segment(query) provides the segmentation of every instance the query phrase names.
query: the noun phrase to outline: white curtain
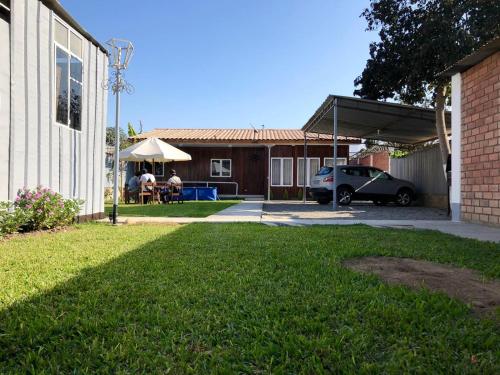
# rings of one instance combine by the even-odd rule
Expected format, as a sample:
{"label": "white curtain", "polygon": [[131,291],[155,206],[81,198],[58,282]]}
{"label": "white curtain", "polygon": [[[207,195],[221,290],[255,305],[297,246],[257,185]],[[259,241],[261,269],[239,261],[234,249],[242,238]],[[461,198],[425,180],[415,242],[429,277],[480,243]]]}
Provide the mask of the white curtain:
{"label": "white curtain", "polygon": [[271,164],[271,179],[272,185],[280,185],[281,183],[281,159],[272,159]]}
{"label": "white curtain", "polygon": [[283,185],[293,185],[293,159],[282,159],[283,163]]}

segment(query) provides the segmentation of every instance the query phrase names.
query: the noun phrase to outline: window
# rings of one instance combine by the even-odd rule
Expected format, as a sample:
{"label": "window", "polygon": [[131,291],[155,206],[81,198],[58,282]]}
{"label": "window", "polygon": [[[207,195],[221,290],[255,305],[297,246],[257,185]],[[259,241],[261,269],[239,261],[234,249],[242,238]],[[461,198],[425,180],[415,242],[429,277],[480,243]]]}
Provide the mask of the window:
{"label": "window", "polygon": [[340,170],[342,171],[342,172],[348,175],[358,177],[366,177],[363,168],[344,168]]}
{"label": "window", "polygon": [[293,186],[293,158],[271,158],[271,186]]}
{"label": "window", "polygon": [[162,162],[155,162],[154,165],[154,169],[152,168],[152,164],[153,163],[145,161],[147,162],[140,162],[140,170],[146,169],[148,172],[152,172],[152,174],[159,177],[163,177],[164,175],[164,163]]}
{"label": "window", "polygon": [[54,23],[55,57],[55,92],[56,122],[63,125],[67,125],[71,128],[77,130],[81,130],[82,89],[83,83],[82,39],[60,21],[55,19]]}
{"label": "window", "polygon": [[0,19],[2,19],[6,21],[8,23],[10,23],[10,0],[0,0]]}
{"label": "window", "polygon": [[[306,186],[310,186],[310,182],[312,178],[320,169],[320,158],[307,158],[306,169]],[[297,186],[303,186],[304,158],[297,158]]]}
{"label": "window", "polygon": [[[324,160],[324,164],[322,165],[326,166],[333,167],[334,163],[333,162],[333,157],[325,157]],[[339,157],[337,157],[337,165],[346,165],[347,163],[347,158]]]}
{"label": "window", "polygon": [[389,179],[389,177],[387,175],[387,174],[380,170],[372,168],[368,168],[368,173],[370,178],[375,179]]}
{"label": "window", "polygon": [[210,176],[213,177],[231,177],[231,159],[211,159],[211,172]]}
{"label": "window", "polygon": [[155,162],[154,165],[154,173],[152,173],[156,176],[164,176],[164,163],[162,162]]}

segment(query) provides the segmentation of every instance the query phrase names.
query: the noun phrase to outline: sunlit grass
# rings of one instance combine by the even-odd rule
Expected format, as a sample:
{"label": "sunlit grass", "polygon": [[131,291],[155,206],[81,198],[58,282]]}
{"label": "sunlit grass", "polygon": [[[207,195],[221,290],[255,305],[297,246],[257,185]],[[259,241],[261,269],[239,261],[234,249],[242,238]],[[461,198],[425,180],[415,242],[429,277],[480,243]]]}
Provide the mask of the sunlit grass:
{"label": "sunlit grass", "polygon": [[462,239],[435,232],[379,229],[361,226],[315,227],[269,227],[257,224],[193,224],[185,226],[112,226],[101,224],[86,224],[64,233],[23,236],[0,242],[0,373],[168,373],[335,373],[499,373],[498,361],[500,346],[498,324],[473,317],[467,306],[444,295],[386,285],[377,278],[352,272],[341,266],[342,259],[364,255],[387,255],[425,259],[477,269],[488,277],[500,277],[500,245]]}
{"label": "sunlit grass", "polygon": [[[146,204],[142,205],[138,204],[122,204],[118,206],[118,211],[119,215],[124,216],[160,217],[206,217],[218,212],[240,202],[233,200],[223,200],[219,201],[187,201],[181,204],[177,203],[169,204]],[[105,213],[108,215],[112,210],[112,205],[105,205]]]}

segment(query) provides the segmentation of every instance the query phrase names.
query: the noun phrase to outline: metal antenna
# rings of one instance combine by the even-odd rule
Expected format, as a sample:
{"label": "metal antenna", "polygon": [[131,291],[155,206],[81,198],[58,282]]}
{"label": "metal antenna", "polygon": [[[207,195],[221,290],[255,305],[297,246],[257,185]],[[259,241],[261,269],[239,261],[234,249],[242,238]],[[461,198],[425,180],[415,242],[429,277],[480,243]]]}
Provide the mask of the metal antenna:
{"label": "metal antenna", "polygon": [[120,93],[124,91],[130,94],[133,92],[133,86],[126,82],[122,76],[122,70],[126,70],[132,56],[134,48],[131,42],[126,40],[113,38],[106,43],[109,45],[109,53],[110,67],[114,69],[111,77],[102,83],[103,89],[111,89],[116,97],[115,128],[115,141],[114,164],[113,208],[112,215],[112,223],[117,224],[118,195],[118,186],[120,139]]}

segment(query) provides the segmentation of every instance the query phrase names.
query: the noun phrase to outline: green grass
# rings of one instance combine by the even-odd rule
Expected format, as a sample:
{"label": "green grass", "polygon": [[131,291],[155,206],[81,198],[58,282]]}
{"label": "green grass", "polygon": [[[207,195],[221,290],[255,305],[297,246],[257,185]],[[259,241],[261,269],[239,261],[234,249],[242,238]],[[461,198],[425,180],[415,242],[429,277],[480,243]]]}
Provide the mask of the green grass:
{"label": "green grass", "polygon": [[[239,201],[231,200],[223,200],[219,201],[187,201],[182,204],[175,203],[173,204],[147,204],[143,205],[137,204],[122,204],[118,206],[118,211],[119,215],[124,216],[160,217],[206,217],[240,202]],[[105,205],[105,212],[107,216],[112,211],[112,205]]]}
{"label": "green grass", "polygon": [[[466,305],[440,294],[387,285],[374,276],[358,274],[341,267],[341,260],[349,257],[378,254],[424,259],[474,268],[489,277],[500,277],[500,245],[461,239],[435,232],[380,229],[361,226],[307,227],[269,227],[257,224],[193,224],[185,226],[128,226],[114,227],[102,224],[86,224],[68,232],[20,237],[0,242],[0,373],[52,372],[71,373],[178,373],[423,373],[499,373],[500,339],[498,323],[474,318]],[[478,363],[470,362],[475,355]]]}

